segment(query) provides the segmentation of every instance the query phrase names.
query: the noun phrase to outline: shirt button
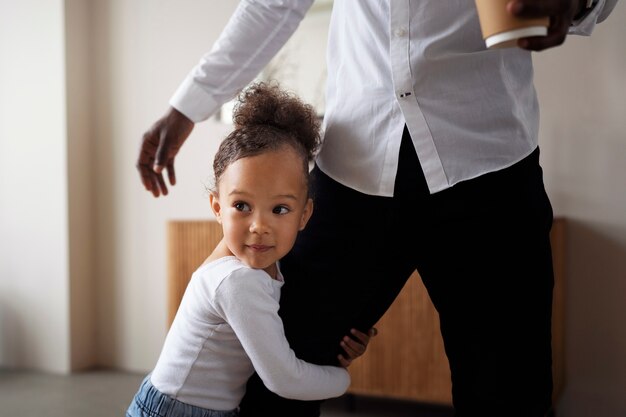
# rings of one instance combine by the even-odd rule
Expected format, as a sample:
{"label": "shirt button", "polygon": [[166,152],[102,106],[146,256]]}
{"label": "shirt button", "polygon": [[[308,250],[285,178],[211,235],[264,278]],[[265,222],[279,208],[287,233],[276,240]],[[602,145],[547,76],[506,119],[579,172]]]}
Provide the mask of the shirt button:
{"label": "shirt button", "polygon": [[407,31],[404,27],[400,27],[395,29],[394,33],[396,37],[402,37],[406,36],[407,32]]}

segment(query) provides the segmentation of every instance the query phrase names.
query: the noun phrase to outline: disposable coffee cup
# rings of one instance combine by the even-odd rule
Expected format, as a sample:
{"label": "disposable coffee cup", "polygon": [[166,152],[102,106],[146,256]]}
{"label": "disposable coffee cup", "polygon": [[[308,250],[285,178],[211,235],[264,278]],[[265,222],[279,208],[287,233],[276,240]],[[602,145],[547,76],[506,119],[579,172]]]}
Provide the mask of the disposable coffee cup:
{"label": "disposable coffee cup", "polygon": [[482,33],[487,48],[500,48],[513,47],[517,45],[517,40],[525,37],[546,36],[550,18],[528,19],[517,18],[507,11],[506,7],[510,0],[475,0]]}

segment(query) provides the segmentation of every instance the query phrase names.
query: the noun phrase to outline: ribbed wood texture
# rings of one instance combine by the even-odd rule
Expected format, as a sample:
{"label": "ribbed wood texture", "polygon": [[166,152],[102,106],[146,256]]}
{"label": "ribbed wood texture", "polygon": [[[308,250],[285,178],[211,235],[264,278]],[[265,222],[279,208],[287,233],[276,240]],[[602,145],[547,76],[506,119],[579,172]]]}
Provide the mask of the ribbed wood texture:
{"label": "ribbed wood texture", "polygon": [[446,404],[451,404],[451,391],[450,372],[439,329],[439,318],[416,271],[411,277],[395,301],[376,326],[380,334],[373,339],[365,354],[351,365],[349,369],[352,379],[352,383],[349,391],[354,394],[369,395],[414,400],[422,402]]}
{"label": "ribbed wood texture", "polygon": [[172,323],[185,290],[193,272],[198,268],[211,253],[223,236],[221,226],[215,221],[169,221],[167,227],[168,263],[168,327]]}
{"label": "ribbed wood texture", "polygon": [[[439,329],[439,319],[418,274],[414,273],[390,308],[377,324],[380,334],[373,340],[365,354],[350,366],[352,381],[349,393],[411,400],[429,403],[451,405],[450,372]],[[168,223],[169,289],[168,324],[172,322],[181,299],[192,273],[212,251],[222,237],[221,226],[214,221],[172,221]],[[554,310],[553,315],[553,361],[555,390],[554,395],[555,399],[561,394],[564,383],[564,330],[565,238],[565,219],[555,219],[551,235],[555,273]]]}

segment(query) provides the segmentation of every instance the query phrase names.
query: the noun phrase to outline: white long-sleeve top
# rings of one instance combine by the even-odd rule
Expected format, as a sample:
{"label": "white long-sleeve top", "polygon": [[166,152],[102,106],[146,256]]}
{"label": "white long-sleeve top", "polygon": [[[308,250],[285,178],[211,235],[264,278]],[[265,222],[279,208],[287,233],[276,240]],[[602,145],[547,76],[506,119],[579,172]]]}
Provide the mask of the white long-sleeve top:
{"label": "white long-sleeve top", "polygon": [[167,336],[158,361],[151,375],[151,382],[159,391],[185,403],[214,410],[230,410],[236,408],[244,394],[247,380],[256,371],[268,389],[285,398],[305,400],[316,400],[340,396],[346,391],[350,383],[349,375],[345,368],[314,365],[298,359],[285,338],[282,321],[278,315],[280,291],[283,281],[273,279],[262,270],[249,268],[235,257],[225,257],[201,266],[192,276]]}
{"label": "white long-sleeve top", "polygon": [[[507,167],[521,160],[537,147],[539,114],[533,79],[531,52],[516,48],[487,50],[482,38],[474,2],[470,0],[334,0],[327,51],[328,76],[324,122],[324,141],[316,162],[324,172],[342,184],[367,194],[386,196],[393,195],[401,138],[405,122],[409,130],[431,193],[446,189],[459,182]],[[253,79],[294,32],[313,0],[243,0],[211,51],[204,56],[172,97],[170,104],[195,122],[205,119]],[[604,20],[618,0],[598,0],[593,9],[569,29],[571,34],[590,35],[597,22]]]}

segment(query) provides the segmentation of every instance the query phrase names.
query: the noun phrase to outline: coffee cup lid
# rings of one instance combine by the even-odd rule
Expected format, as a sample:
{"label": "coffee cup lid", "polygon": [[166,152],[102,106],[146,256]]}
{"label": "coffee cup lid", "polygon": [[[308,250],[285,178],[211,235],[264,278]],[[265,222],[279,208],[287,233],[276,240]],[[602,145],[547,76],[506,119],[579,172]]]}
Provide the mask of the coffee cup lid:
{"label": "coffee cup lid", "polygon": [[539,36],[543,36],[547,35],[547,28],[544,26],[530,26],[532,27],[527,27],[499,33],[488,37],[485,41],[487,48],[490,48],[504,42],[512,40],[526,37]]}

